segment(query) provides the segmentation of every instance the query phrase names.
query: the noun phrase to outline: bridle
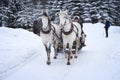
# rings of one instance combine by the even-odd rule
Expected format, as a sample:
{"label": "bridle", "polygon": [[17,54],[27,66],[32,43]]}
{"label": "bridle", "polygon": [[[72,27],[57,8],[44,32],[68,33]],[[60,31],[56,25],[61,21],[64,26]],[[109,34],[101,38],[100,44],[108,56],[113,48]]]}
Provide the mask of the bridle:
{"label": "bridle", "polygon": [[65,20],[63,24],[64,25],[60,24],[61,26],[65,26],[67,17],[66,13],[65,16],[66,14],[65,19]]}
{"label": "bridle", "polygon": [[44,30],[43,26],[43,22],[41,28],[42,29],[40,29],[42,33],[47,34],[49,34],[51,31],[51,25],[49,19],[48,20],[48,24],[46,28],[48,27],[48,30]]}
{"label": "bridle", "polygon": [[73,25],[70,21],[71,24],[71,27],[69,31],[64,31],[64,27],[66,23],[67,25],[66,20],[68,19],[67,14],[64,15],[66,15],[64,24],[62,25],[60,26],[62,26],[61,33],[66,34],[64,35],[68,35],[72,33],[74,29]]}

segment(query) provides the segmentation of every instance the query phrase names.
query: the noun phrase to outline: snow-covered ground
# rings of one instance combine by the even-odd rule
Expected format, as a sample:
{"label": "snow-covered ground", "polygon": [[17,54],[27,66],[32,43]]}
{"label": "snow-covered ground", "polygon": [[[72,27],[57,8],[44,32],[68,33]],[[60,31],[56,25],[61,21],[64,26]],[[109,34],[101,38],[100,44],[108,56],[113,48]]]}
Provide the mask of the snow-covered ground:
{"label": "snow-covered ground", "polygon": [[[52,58],[52,62],[50,66],[46,65],[46,55],[44,47],[39,36],[35,35],[31,32],[21,29],[13,29],[2,27],[0,27],[0,80],[119,80],[120,78],[120,43],[119,45],[120,37],[120,27],[111,26],[109,30],[109,37],[105,39],[104,29],[104,25],[100,23],[94,24],[89,23],[85,23],[84,26],[84,32],[87,34],[86,43],[87,46],[83,48],[79,52],[79,54],[78,59],[72,59],[71,61],[71,65],[66,65],[66,61],[63,54],[59,52],[58,59],[55,60]],[[52,52],[52,56],[51,57],[53,57],[53,49]]]}
{"label": "snow-covered ground", "polygon": [[8,77],[5,75],[10,75],[14,72],[16,72],[12,70],[16,70],[20,68],[20,66],[22,66],[28,62],[33,59],[41,53],[45,53],[44,47],[41,41],[41,38],[35,35],[31,32],[25,31],[27,30],[19,29],[15,29],[3,27],[0,27],[0,80],[4,78],[2,77]]}

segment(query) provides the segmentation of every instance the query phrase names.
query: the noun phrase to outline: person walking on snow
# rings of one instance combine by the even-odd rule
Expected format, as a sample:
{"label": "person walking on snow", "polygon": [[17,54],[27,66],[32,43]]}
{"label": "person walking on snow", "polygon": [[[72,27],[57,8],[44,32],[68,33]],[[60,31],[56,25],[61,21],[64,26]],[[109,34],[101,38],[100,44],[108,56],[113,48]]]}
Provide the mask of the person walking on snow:
{"label": "person walking on snow", "polygon": [[110,21],[108,20],[106,20],[105,24],[105,28],[104,26],[105,30],[106,38],[108,37],[108,30],[110,26]]}

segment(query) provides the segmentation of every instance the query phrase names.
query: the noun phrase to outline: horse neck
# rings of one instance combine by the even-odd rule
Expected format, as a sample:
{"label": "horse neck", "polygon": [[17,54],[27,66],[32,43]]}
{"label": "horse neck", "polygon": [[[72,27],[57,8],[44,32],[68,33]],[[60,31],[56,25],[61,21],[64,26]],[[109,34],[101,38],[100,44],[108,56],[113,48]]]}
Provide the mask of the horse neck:
{"label": "horse neck", "polygon": [[71,23],[69,19],[66,19],[66,24],[65,22],[64,30],[70,30],[71,28]]}

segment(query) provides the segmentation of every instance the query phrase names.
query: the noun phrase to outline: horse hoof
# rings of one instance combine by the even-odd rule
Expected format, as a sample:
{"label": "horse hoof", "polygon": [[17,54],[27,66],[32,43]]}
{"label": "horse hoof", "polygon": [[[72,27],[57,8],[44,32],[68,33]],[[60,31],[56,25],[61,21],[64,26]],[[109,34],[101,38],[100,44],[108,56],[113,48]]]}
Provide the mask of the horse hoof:
{"label": "horse hoof", "polygon": [[73,54],[75,54],[75,51],[72,51]]}
{"label": "horse hoof", "polygon": [[57,57],[54,57],[54,59],[57,59]]}
{"label": "horse hoof", "polygon": [[78,57],[79,56],[75,56],[73,57],[77,59]]}
{"label": "horse hoof", "polygon": [[69,57],[72,59],[73,57],[74,56]]}
{"label": "horse hoof", "polygon": [[51,63],[52,62],[47,62],[47,65],[50,65]]}
{"label": "horse hoof", "polygon": [[70,65],[70,62],[67,62],[67,65]]}

